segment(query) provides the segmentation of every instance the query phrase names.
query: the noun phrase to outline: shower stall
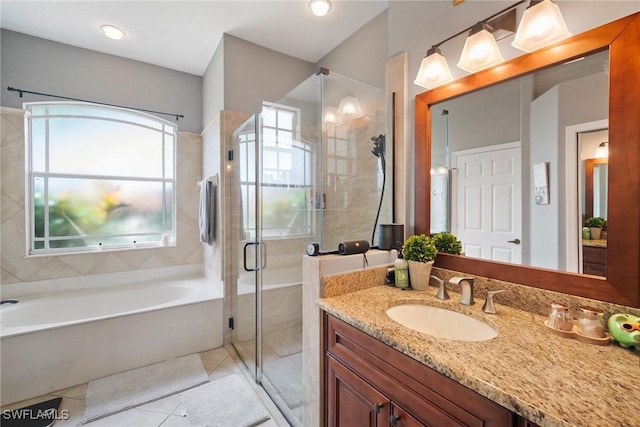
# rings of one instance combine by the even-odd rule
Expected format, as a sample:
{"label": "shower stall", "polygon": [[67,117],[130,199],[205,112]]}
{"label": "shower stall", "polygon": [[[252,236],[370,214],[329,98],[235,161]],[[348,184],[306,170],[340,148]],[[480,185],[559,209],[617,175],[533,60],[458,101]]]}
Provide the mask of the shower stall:
{"label": "shower stall", "polygon": [[264,103],[261,113],[250,118],[234,131],[226,147],[224,199],[230,206],[230,219],[225,221],[225,278],[232,283],[227,287],[230,315],[231,343],[256,381],[260,383],[292,425],[303,425],[303,380],[306,370],[318,367],[303,366],[302,262],[307,244],[317,243],[321,253],[335,253],[341,241],[367,240],[372,246],[377,246],[376,224],[393,222],[393,163],[392,94],[385,91],[321,69],[277,102]]}

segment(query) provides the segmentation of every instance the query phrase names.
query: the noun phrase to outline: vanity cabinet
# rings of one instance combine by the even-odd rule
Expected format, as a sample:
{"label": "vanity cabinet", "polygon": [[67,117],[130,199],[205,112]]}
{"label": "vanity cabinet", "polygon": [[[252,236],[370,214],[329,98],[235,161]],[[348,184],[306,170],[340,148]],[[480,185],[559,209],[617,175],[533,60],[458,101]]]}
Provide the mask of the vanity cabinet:
{"label": "vanity cabinet", "polygon": [[601,276],[606,276],[606,247],[602,247],[590,246],[583,244],[583,273],[586,274]]}
{"label": "vanity cabinet", "polygon": [[505,408],[394,349],[333,316],[323,313],[325,358],[326,424],[331,427],[372,426],[420,426],[443,427],[453,426],[516,427],[536,427]]}

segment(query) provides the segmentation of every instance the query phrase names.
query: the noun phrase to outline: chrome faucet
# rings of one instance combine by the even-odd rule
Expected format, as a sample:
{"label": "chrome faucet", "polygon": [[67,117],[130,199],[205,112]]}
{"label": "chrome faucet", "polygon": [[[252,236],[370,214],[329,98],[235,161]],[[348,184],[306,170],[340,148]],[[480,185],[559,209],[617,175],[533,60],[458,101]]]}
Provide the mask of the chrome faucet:
{"label": "chrome faucet", "polygon": [[474,277],[453,277],[449,279],[449,283],[456,284],[460,284],[461,288],[461,299],[460,303],[463,305],[474,305]]}
{"label": "chrome faucet", "polygon": [[497,290],[493,291],[487,291],[487,297],[484,304],[482,308],[483,312],[490,314],[496,314],[497,312],[494,305],[493,296],[499,293],[507,291],[505,290]]}
{"label": "chrome faucet", "polygon": [[431,274],[431,279],[434,279],[439,285],[439,289],[436,295],[436,298],[442,300],[446,300],[450,299],[450,298],[447,292],[446,286],[444,280],[441,279],[436,276],[432,275]]}
{"label": "chrome faucet", "polygon": [[0,304],[11,303],[9,304],[14,304],[18,303],[18,300],[14,299],[2,299],[1,301],[0,299]]}

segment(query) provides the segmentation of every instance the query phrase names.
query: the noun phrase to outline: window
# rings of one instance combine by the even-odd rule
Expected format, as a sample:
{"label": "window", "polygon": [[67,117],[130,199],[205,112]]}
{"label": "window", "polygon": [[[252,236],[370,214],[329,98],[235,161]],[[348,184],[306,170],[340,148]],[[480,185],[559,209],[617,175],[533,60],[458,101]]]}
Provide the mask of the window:
{"label": "window", "polygon": [[26,147],[28,176],[27,185],[28,202],[27,237],[30,255],[156,246],[175,240],[175,194],[176,126],[152,116],[131,110],[83,103],[27,103],[28,118]]}
{"label": "window", "polygon": [[[299,110],[275,104],[264,104],[262,112],[262,143],[261,150],[262,232],[264,237],[297,237],[311,234],[312,217],[307,204],[312,192],[312,153],[310,145],[300,140],[298,133]],[[241,156],[241,186],[246,212],[244,219],[244,227],[247,232],[255,227],[253,205],[249,200],[254,200],[256,183],[254,172],[255,132],[245,132],[239,135]]]}

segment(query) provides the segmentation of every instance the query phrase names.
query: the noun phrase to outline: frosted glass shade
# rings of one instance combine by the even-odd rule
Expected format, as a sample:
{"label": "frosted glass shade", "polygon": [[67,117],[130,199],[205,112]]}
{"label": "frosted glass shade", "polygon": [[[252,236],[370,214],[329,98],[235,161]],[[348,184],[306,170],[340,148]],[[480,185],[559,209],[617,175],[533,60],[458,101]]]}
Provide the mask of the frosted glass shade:
{"label": "frosted glass shade", "polygon": [[438,50],[432,53],[428,52],[426,57],[422,61],[415,80],[414,79],[414,84],[430,89],[452,81],[454,81],[446,59]]}
{"label": "frosted glass shade", "polygon": [[323,108],[322,118],[323,124],[334,124],[338,123],[338,111],[336,107],[329,106],[324,109]]}
{"label": "frosted glass shade", "polygon": [[596,149],[594,157],[597,158],[608,158],[608,144],[607,142],[603,142],[601,143],[600,143],[597,149]]}
{"label": "frosted glass shade", "polygon": [[470,73],[474,73],[498,64],[504,61],[495,39],[493,35],[485,29],[483,29],[471,35],[467,38],[459,61],[457,65],[460,68]]}
{"label": "frosted glass shade", "polygon": [[515,36],[512,46],[526,52],[531,52],[559,41],[567,38],[571,36],[558,6],[550,0],[543,0],[543,1],[526,9],[524,13]]}
{"label": "frosted glass shade", "polygon": [[362,110],[359,102],[357,98],[351,96],[347,96],[341,100],[338,109],[337,113],[340,118],[344,120],[350,120],[362,116]]}

